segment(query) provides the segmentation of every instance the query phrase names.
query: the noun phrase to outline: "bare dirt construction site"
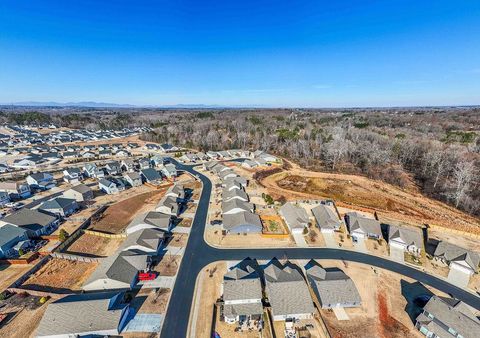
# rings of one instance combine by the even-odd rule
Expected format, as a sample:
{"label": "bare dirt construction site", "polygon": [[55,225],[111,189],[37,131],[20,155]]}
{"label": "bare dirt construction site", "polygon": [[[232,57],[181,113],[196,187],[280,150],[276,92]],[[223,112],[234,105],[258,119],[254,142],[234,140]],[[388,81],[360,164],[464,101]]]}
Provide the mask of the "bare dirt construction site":
{"label": "bare dirt construction site", "polygon": [[140,194],[116,203],[108,207],[102,215],[100,215],[98,219],[92,220],[91,230],[99,231],[107,233],[117,234],[122,232],[137,214],[151,210],[158,203],[165,193],[168,187],[161,187],[163,188],[153,190],[145,193]]}
{"label": "bare dirt construction site", "polygon": [[40,268],[40,270],[33,274],[22,284],[22,288],[33,290],[59,293],[80,290],[82,285],[95,269],[99,263],[93,262],[89,263],[56,258],[53,258]]}
{"label": "bare dirt construction site", "polygon": [[404,221],[411,224],[419,225],[423,223],[432,224],[463,231],[480,234],[480,224],[479,220],[443,203],[424,196],[412,187],[407,190],[403,190],[390,184],[360,176],[314,172],[301,169],[297,167],[292,169],[271,175],[261,179],[260,183],[267,188],[272,197],[277,198],[284,196],[287,200],[304,199],[318,199],[325,198],[335,200],[338,206],[355,208],[374,211],[381,215]]}
{"label": "bare dirt construction site", "polygon": [[73,254],[77,254],[95,257],[106,257],[112,255],[118,248],[124,240],[124,238],[110,238],[97,236],[90,234],[84,233],[78,237],[75,241],[64,250],[65,252]]}

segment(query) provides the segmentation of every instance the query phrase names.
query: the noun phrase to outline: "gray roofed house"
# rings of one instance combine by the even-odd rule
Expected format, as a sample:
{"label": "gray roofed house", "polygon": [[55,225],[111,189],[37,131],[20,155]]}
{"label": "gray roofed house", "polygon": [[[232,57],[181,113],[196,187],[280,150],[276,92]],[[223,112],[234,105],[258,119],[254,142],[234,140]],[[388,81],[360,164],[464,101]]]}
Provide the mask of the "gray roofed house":
{"label": "gray roofed house", "polygon": [[79,207],[75,199],[60,197],[56,197],[56,198],[46,201],[41,204],[38,209],[59,217],[65,217],[70,215],[77,211]]}
{"label": "gray roofed house", "polygon": [[128,234],[127,238],[120,247],[120,250],[128,250],[132,252],[136,252],[142,254],[146,254],[151,255],[157,253],[164,239],[164,232],[154,229],[148,228],[142,230],[131,233]]}
{"label": "gray roofed house", "polygon": [[223,285],[223,311],[226,323],[234,323],[238,321],[242,322],[250,319],[257,320],[261,319],[263,311],[262,300],[262,290],[261,281],[257,272],[249,266],[244,269],[240,267],[235,267],[224,276]]}
{"label": "gray roofed house", "polygon": [[423,247],[423,237],[422,233],[420,229],[413,228],[401,227],[394,225],[390,225],[388,239],[389,237],[389,245],[412,253],[416,255],[420,254]]}
{"label": "gray roofed house", "polygon": [[222,181],[222,186],[226,187],[232,184],[234,184],[236,183],[240,185],[244,188],[246,188],[248,184],[248,180],[247,179],[243,177],[238,176],[236,177],[231,177],[226,179]]}
{"label": "gray roofed house", "polygon": [[82,180],[83,180],[83,176],[81,170],[78,168],[68,168],[62,171],[64,176],[63,178],[65,182],[75,184],[73,183],[77,183]]}
{"label": "gray roofed house", "polygon": [[49,173],[40,172],[38,173],[34,173],[29,175],[26,179],[27,183],[32,187],[37,188],[43,190],[47,190],[52,188],[55,187],[55,183],[56,183],[53,177],[54,176]]}
{"label": "gray roofed house", "polygon": [[14,246],[19,242],[27,239],[27,231],[21,228],[10,224],[7,224],[0,227],[0,258],[8,257],[13,254],[15,250],[13,250]]}
{"label": "gray roofed house", "polygon": [[167,196],[165,195],[159,202],[157,205],[155,210],[159,212],[176,216],[178,215],[180,210],[179,205],[176,198],[172,196]]}
{"label": "gray roofed house", "polygon": [[427,337],[452,337],[475,338],[480,337],[480,322],[470,307],[464,303],[456,299],[451,298],[441,297],[434,295],[423,308],[423,312],[416,318],[416,328]]}
{"label": "gray roofed house", "polygon": [[108,194],[115,194],[119,192],[119,190],[117,184],[113,181],[106,178],[102,178],[98,181],[99,183],[99,189],[104,192]]}
{"label": "gray roofed house", "polygon": [[445,264],[449,264],[451,268],[453,267],[457,268],[461,270],[466,269],[468,273],[472,274],[477,271],[479,265],[480,259],[480,255],[477,253],[467,249],[452,244],[445,241],[441,241],[435,250],[434,255],[434,259],[441,261]]}
{"label": "gray roofed house", "polygon": [[117,161],[111,161],[105,165],[106,170],[109,175],[115,175],[121,173],[121,164]]}
{"label": "gray roofed house", "polygon": [[336,268],[332,269],[325,269],[315,263],[307,265],[306,270],[306,275],[310,285],[317,297],[323,309],[339,307],[357,307],[361,306],[361,298],[357,289],[352,279],[341,270]]}
{"label": "gray roofed house", "polygon": [[141,175],[144,181],[150,183],[160,183],[162,180],[161,175],[153,168],[149,168],[141,170]]}
{"label": "gray roofed house", "polygon": [[351,236],[354,241],[358,240],[360,238],[364,238],[368,237],[371,238],[378,239],[382,237],[380,222],[374,219],[366,217],[362,215],[355,212],[347,213],[345,217],[349,230]]}
{"label": "gray roofed house", "polygon": [[146,270],[147,267],[148,255],[140,254],[130,251],[120,251],[102,260],[100,264],[84,284],[82,288],[86,291],[117,289],[130,289],[135,285],[138,276],[138,272]]}
{"label": "gray roofed house", "polygon": [[85,202],[93,199],[95,197],[91,188],[84,184],[79,184],[64,192],[63,195],[67,198],[72,198],[74,199],[78,202]]}
{"label": "gray roofed house", "polygon": [[183,185],[178,183],[175,184],[169,188],[165,194],[167,196],[171,196],[177,198],[177,199],[179,202],[183,202],[185,199],[185,190]]}
{"label": "gray roofed house", "polygon": [[246,211],[253,213],[254,211],[254,205],[251,203],[247,202],[237,199],[233,199],[231,200],[226,202],[222,202],[221,206],[222,210],[222,214],[233,214]]}
{"label": "gray roofed house", "polygon": [[248,202],[249,200],[248,196],[245,191],[237,189],[228,190],[224,189],[223,188],[222,195],[222,200],[226,202],[236,199],[243,201]]}
{"label": "gray roofed house", "polygon": [[247,211],[237,213],[233,214],[227,214],[223,215],[223,228],[227,231],[233,233],[261,233],[263,228],[262,223],[258,215]]}
{"label": "gray roofed house", "polygon": [[172,216],[161,212],[151,211],[136,216],[129,224],[126,229],[127,234],[128,234],[145,229],[149,229],[149,228],[162,230],[163,231],[168,232],[170,229],[172,221]]}
{"label": "gray roofed house", "polygon": [[219,178],[222,180],[228,179],[229,178],[233,178],[238,176],[233,170],[229,169],[228,170],[224,170],[218,173]]}
{"label": "gray roofed house", "polygon": [[130,186],[134,187],[141,186],[142,184],[142,180],[141,175],[137,172],[127,172],[129,173],[125,173],[124,176],[125,180],[129,183]]}
{"label": "gray roofed house", "polygon": [[174,164],[170,163],[168,163],[164,165],[163,166],[160,170],[163,175],[168,178],[170,178],[176,176],[177,176],[177,170]]}
{"label": "gray roofed house", "polygon": [[58,219],[55,217],[39,211],[26,208],[24,208],[7,216],[0,220],[0,225],[11,224],[22,228],[26,230],[29,237],[33,237],[50,234],[55,228],[58,223]]}
{"label": "gray roofed house", "polygon": [[321,232],[331,233],[340,229],[342,223],[336,213],[332,209],[332,208],[324,204],[320,204],[312,209],[312,212],[315,218],[318,227],[320,228]]}
{"label": "gray roofed house", "polygon": [[268,267],[264,269],[265,287],[265,291],[269,301],[274,321],[293,319],[310,319],[315,311],[308,287],[303,276],[295,266],[294,268],[290,262],[283,265],[277,261],[273,261]]}
{"label": "gray roofed house", "polygon": [[36,333],[36,337],[60,337],[87,336],[97,336],[117,335],[124,329],[128,315],[131,311],[128,305],[123,302],[123,294],[105,293],[89,293],[91,294],[72,295],[68,296],[49,304],[38,326]]}
{"label": "gray roofed house", "polygon": [[286,223],[290,229],[291,233],[302,233],[304,229],[308,227],[309,219],[307,212],[302,207],[296,206],[290,202],[286,202],[279,210],[279,213],[284,219]]}

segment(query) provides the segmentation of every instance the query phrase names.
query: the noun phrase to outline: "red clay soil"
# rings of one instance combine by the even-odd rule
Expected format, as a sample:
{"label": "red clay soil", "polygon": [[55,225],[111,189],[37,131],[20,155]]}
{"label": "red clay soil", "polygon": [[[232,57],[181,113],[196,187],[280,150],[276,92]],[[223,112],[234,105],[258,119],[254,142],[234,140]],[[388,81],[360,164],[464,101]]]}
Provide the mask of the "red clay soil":
{"label": "red clay soil", "polygon": [[377,323],[378,327],[378,333],[379,337],[389,338],[394,337],[408,337],[410,332],[408,328],[391,316],[389,312],[387,301],[383,292],[379,292],[377,296],[378,316],[379,322]]}

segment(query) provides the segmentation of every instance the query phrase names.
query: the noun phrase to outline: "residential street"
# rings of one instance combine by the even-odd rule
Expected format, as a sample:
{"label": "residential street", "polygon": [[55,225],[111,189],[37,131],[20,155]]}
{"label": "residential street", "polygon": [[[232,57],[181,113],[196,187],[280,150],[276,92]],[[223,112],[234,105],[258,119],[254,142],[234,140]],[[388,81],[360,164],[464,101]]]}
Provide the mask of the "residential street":
{"label": "residential street", "polygon": [[346,250],[330,248],[304,248],[242,249],[220,249],[212,247],[205,242],[203,236],[207,217],[212,185],[208,178],[194,170],[192,166],[186,166],[172,159],[172,163],[176,165],[179,170],[184,170],[198,176],[204,184],[198,207],[192,226],[187,245],[185,249],[184,258],[178,272],[176,283],[171,296],[161,333],[161,337],[187,337],[187,333],[192,301],[195,290],[196,277],[203,267],[212,262],[223,260],[241,260],[247,257],[258,259],[267,259],[285,257],[292,259],[335,259],[363,263],[401,274],[429,285],[451,295],[480,310],[480,298],[443,280],[418,270],[396,262],[376,256],[364,253]]}

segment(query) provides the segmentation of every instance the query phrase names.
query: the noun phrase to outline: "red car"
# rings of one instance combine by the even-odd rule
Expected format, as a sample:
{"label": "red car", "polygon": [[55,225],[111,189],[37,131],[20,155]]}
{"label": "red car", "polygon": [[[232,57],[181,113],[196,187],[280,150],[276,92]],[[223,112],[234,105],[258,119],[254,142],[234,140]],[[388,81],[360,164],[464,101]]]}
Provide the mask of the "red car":
{"label": "red car", "polygon": [[148,281],[153,280],[157,277],[157,273],[153,272],[139,272],[138,277],[139,281]]}

